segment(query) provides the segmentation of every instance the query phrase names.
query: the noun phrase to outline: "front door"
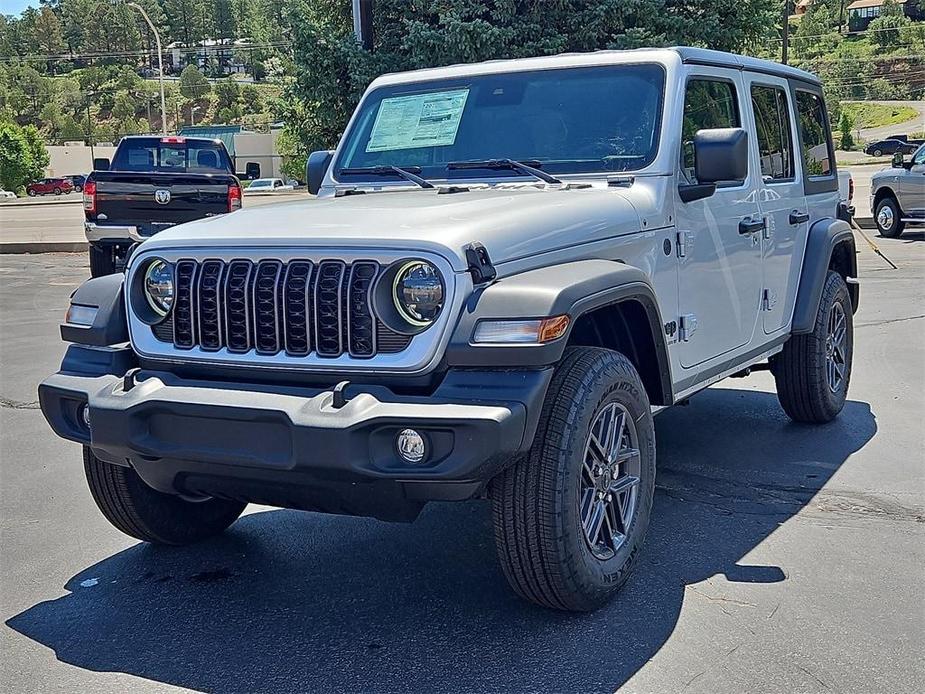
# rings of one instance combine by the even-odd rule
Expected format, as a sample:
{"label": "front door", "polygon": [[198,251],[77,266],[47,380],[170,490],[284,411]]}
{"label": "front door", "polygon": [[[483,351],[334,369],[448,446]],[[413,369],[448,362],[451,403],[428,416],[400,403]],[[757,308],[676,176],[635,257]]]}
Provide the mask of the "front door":
{"label": "front door", "polygon": [[[721,182],[711,197],[691,202],[676,201],[679,263],[679,340],[677,351],[680,364],[686,368],[693,367],[749,343],[755,330],[762,287],[760,232],[751,230],[760,213],[756,200],[757,174],[751,165],[746,180]],[[695,183],[693,136],[700,129],[743,127],[742,73],[730,69],[700,67],[688,77],[684,105],[679,180]]]}
{"label": "front door", "polygon": [[912,165],[909,171],[900,177],[900,204],[906,217],[925,218],[925,146],[921,146],[913,156]]}
{"label": "front door", "polygon": [[751,142],[752,158],[760,170],[757,199],[760,213],[765,223],[761,232],[762,260],[764,284],[761,293],[761,311],[764,333],[770,334],[784,327],[789,319],[787,308],[791,307],[796,285],[791,286],[791,270],[800,266],[799,261],[806,244],[809,222],[795,140],[794,119],[787,80],[764,75],[751,74],[745,77],[748,90],[755,136]]}

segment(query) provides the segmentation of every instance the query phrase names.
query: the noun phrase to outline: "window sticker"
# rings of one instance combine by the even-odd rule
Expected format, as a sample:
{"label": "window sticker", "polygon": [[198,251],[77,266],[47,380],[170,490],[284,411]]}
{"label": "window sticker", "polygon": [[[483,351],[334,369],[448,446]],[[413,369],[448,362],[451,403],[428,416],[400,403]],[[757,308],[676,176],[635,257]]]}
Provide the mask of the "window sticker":
{"label": "window sticker", "polygon": [[365,152],[389,151],[424,147],[454,145],[469,89],[456,90],[382,99]]}

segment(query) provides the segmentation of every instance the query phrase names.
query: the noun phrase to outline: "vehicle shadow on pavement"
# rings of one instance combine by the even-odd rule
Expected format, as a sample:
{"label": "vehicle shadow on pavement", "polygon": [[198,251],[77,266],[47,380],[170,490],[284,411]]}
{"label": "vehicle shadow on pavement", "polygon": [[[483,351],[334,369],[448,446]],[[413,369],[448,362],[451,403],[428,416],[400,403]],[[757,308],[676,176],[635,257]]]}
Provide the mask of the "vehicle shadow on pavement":
{"label": "vehicle shadow on pavement", "polygon": [[412,526],[288,511],[270,511],[244,516],[223,538],[177,550],[139,544],[83,570],[66,584],[69,595],[37,604],[6,622],[12,629],[54,650],[59,660],[90,671],[119,672],[197,690],[231,692],[286,691],[614,691],[658,652],[674,631],[688,586],[720,573],[730,581],[760,584],[783,581],[792,567],[740,565],[738,561],[811,501],[844,461],[875,435],[876,421],[867,404],[850,401],[838,421],[817,428],[792,424],[782,413],[772,393],[714,388],[657,417],[659,468],[655,507],[646,548],[624,591],[607,608],[590,615],[563,614],[518,601],[506,585],[495,558],[489,506],[484,502],[431,505]]}

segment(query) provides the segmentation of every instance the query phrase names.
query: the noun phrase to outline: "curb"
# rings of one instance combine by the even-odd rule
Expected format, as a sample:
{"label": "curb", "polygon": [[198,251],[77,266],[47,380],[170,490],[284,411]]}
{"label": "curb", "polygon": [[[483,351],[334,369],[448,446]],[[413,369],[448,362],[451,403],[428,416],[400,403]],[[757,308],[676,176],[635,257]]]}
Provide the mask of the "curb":
{"label": "curb", "polygon": [[88,242],[29,242],[7,243],[0,243],[0,254],[31,254],[54,253],[80,253],[88,251]]}
{"label": "curb", "polygon": [[55,198],[48,200],[44,200],[40,198],[23,198],[0,204],[0,209],[7,208],[19,207],[68,204],[78,204],[82,203],[82,196],[74,199],[63,199]]}

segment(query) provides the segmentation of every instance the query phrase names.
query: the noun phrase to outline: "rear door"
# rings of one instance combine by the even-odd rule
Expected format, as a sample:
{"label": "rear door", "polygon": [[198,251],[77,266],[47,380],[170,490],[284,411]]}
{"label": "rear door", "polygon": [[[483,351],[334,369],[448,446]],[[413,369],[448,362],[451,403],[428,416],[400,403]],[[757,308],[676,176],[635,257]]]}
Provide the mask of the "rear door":
{"label": "rear door", "polygon": [[805,247],[809,223],[795,134],[793,105],[787,80],[763,74],[745,73],[755,137],[751,139],[752,157],[759,171],[757,202],[764,224],[761,234],[763,285],[760,304],[764,332],[769,335],[785,327],[790,318],[787,308],[795,300],[796,285],[791,283],[791,273],[800,267],[799,260]]}
{"label": "rear door", "polygon": [[[711,197],[690,202],[676,201],[678,235],[680,340],[677,346],[678,359],[684,368],[693,367],[750,343],[755,332],[761,288],[761,257],[760,234],[745,229],[759,215],[756,201],[757,173],[751,165],[746,180],[721,182]],[[736,70],[698,66],[692,67],[686,83],[683,115],[679,181],[696,184],[693,142],[694,134],[701,129],[744,127],[743,113],[747,102],[743,98],[741,73]]]}

